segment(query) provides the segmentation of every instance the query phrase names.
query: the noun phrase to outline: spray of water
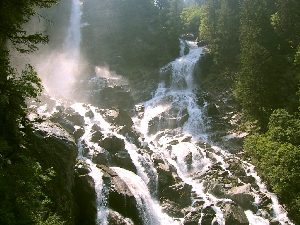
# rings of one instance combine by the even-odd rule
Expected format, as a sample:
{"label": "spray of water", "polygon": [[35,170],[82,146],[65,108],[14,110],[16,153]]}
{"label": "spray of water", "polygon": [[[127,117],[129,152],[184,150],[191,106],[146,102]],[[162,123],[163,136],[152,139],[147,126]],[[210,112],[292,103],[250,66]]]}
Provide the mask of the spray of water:
{"label": "spray of water", "polygon": [[36,55],[32,57],[33,65],[36,67],[37,71],[41,78],[44,86],[47,92],[52,96],[66,98],[71,98],[72,93],[72,89],[77,77],[81,74],[84,66],[84,61],[80,54],[81,32],[81,18],[82,14],[81,10],[82,6],[82,2],[79,0],[72,0],[71,14],[70,16],[68,32],[61,49],[45,49],[40,52]]}

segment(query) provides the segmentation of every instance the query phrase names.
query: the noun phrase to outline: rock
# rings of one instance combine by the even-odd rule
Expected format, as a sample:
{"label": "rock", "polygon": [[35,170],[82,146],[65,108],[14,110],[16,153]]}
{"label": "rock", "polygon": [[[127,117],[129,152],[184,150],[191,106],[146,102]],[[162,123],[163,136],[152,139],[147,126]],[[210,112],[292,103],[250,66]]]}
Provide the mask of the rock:
{"label": "rock", "polygon": [[183,217],[182,207],[175,202],[168,199],[165,199],[160,202],[162,202],[161,205],[164,212],[165,212],[172,217]]}
{"label": "rock", "polygon": [[75,140],[78,140],[81,136],[82,138],[82,136],[85,132],[83,128],[81,127],[77,129],[73,132],[73,138],[74,136]]}
{"label": "rock", "polygon": [[221,184],[216,183],[214,182],[210,182],[214,184],[210,187],[210,191],[209,192],[215,196],[220,198],[224,198],[225,195],[224,190]]}
{"label": "rock", "polygon": [[82,136],[84,132],[83,128],[76,129],[76,125],[78,127],[82,127],[84,124],[84,119],[79,113],[75,112],[72,108],[67,108],[66,110],[63,106],[59,111],[53,114],[52,115],[50,118],[51,121],[57,123],[70,134],[73,134],[76,140]]}
{"label": "rock", "polygon": [[134,225],[133,221],[131,219],[127,218],[126,218],[119,213],[115,211],[111,210],[108,211],[108,216],[107,221],[108,219],[108,225]]}
{"label": "rock", "polygon": [[53,206],[67,218],[68,218],[68,224],[72,224],[74,219],[74,204],[73,193],[72,193],[74,185],[74,170],[77,154],[77,148],[73,138],[71,135],[59,126],[49,121],[45,121],[45,122],[33,124],[33,134],[30,138],[32,148],[31,150],[35,152],[37,158],[43,169],[54,168],[55,176],[51,182],[46,187],[48,193],[53,202]]}
{"label": "rock", "polygon": [[109,154],[109,161],[108,165],[120,167],[131,171],[135,173],[137,172],[134,164],[130,156],[130,155],[125,148],[125,145],[124,140],[118,138],[114,136],[112,136],[104,139],[99,142],[99,145],[106,150]]}
{"label": "rock", "polygon": [[174,108],[170,111],[167,111],[162,113],[155,117],[150,120],[148,126],[148,130],[149,134],[154,134],[158,131],[160,131],[166,129],[175,129],[179,127],[182,127],[189,117],[187,109],[186,109],[182,112],[181,112]]}
{"label": "rock", "polygon": [[224,207],[224,211],[225,225],[249,225],[248,220],[245,214],[243,209],[240,207],[232,204],[228,204]]}
{"label": "rock", "polygon": [[201,217],[201,208],[193,208],[192,210],[187,213],[184,217],[184,223],[182,224],[187,225],[198,225],[199,220]]}
{"label": "rock", "polygon": [[124,140],[120,139],[115,136],[110,136],[112,137],[108,137],[103,140],[100,141],[99,145],[103,148],[105,149],[112,154],[114,154],[118,152],[123,151],[125,149],[125,145]]}
{"label": "rock", "polygon": [[100,143],[104,136],[101,131],[101,129],[98,125],[94,124],[92,127],[92,135],[91,140],[92,142],[100,144]]}
{"label": "rock", "polygon": [[89,93],[90,103],[94,105],[98,106],[102,108],[106,108],[115,107],[125,109],[130,109],[134,106],[133,101],[131,94],[131,92],[125,88],[121,86],[116,86],[112,87],[106,87],[100,88],[102,89],[97,88],[98,90],[93,91]]}
{"label": "rock", "polygon": [[126,183],[110,168],[106,166],[103,165],[97,166],[102,170],[104,174],[103,176],[105,184],[108,189],[108,196],[107,203],[109,208],[117,212],[123,216],[124,217],[130,218],[134,223],[135,224],[143,224],[142,220],[140,217],[138,208],[136,200],[134,196],[131,192]]}
{"label": "rock", "polygon": [[93,178],[88,174],[90,171],[88,165],[83,162],[79,162],[76,166],[75,173],[76,174],[75,178],[74,197],[77,204],[76,207],[76,225],[96,225],[97,208],[96,205],[96,197],[95,186]]}
{"label": "rock", "polygon": [[65,116],[66,119],[70,121],[75,125],[80,126],[84,126],[85,123],[84,118],[83,116],[82,116],[77,112],[73,109],[71,108],[67,108],[65,111],[66,115]]}
{"label": "rock", "polygon": [[201,220],[201,225],[212,225],[212,222],[215,217],[215,212],[211,206],[209,206],[207,207],[202,210],[203,214],[202,221]]}
{"label": "rock", "polygon": [[228,192],[227,194],[227,198],[229,198],[239,205],[240,206],[245,210],[252,209],[253,211],[254,207],[252,203],[253,201],[254,203],[254,198],[251,194],[251,184],[247,184],[240,186],[231,188]]}
{"label": "rock", "polygon": [[86,117],[93,118],[94,117],[94,113],[90,110],[86,112],[85,115]]}
{"label": "rock", "polygon": [[167,165],[163,163],[158,163],[157,171],[158,175],[158,184],[159,192],[165,192],[163,191],[169,187],[169,185],[173,185],[176,184],[176,180],[174,178],[172,174],[171,168]]}
{"label": "rock", "polygon": [[54,113],[50,119],[52,122],[57,123],[65,130],[70,134],[73,134],[74,133],[76,129],[74,128],[74,124],[70,121],[66,119],[64,115],[60,113]]}
{"label": "rock", "polygon": [[119,109],[118,110],[118,116],[114,119],[113,123],[120,126],[124,126],[131,127],[133,124],[133,122],[130,116],[126,111]]}
{"label": "rock", "polygon": [[76,165],[75,169],[76,173],[77,176],[89,174],[91,171],[91,170],[88,165],[89,164],[84,163],[86,162],[80,161],[76,164]]}
{"label": "rock", "polygon": [[164,164],[164,162],[160,154],[161,153],[153,153],[151,157],[153,163],[156,168],[157,166],[158,168],[159,164]]}
{"label": "rock", "polygon": [[193,160],[193,156],[191,152],[190,152],[185,156],[184,160],[187,166],[187,167],[189,171],[192,167]]}
{"label": "rock", "polygon": [[126,151],[121,151],[113,155],[111,155],[111,160],[110,164],[111,166],[115,166],[123,168],[133,172],[133,173],[137,173],[136,167],[135,166],[131,158],[130,157],[129,153]]}
{"label": "rock", "polygon": [[158,194],[160,198],[160,200],[164,199],[168,199],[178,204],[183,208],[188,206],[191,205],[191,195],[190,195],[192,187],[189,185],[181,181],[181,180],[176,173],[176,169],[171,166],[165,164],[159,163],[158,168],[157,166],[158,180]]}
{"label": "rock", "polygon": [[282,224],[278,221],[270,221],[270,225],[279,225]]}
{"label": "rock", "polygon": [[94,153],[92,160],[95,163],[99,165],[107,165],[107,166],[109,165],[110,157],[109,152],[104,149],[100,149],[102,150],[95,152],[97,153]]}

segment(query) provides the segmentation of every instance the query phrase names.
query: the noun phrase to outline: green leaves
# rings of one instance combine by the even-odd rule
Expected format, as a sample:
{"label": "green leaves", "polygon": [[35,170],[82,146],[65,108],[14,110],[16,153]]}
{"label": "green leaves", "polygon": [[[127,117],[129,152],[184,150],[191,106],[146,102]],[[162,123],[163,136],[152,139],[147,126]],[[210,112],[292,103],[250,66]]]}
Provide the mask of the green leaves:
{"label": "green leaves", "polygon": [[253,135],[247,138],[244,145],[244,148],[247,154],[251,157],[252,161],[275,193],[279,195],[282,200],[288,207],[296,223],[299,223],[300,219],[300,166],[299,168],[300,160],[300,118],[295,115],[291,115],[285,110],[275,110],[270,117],[269,128],[265,134],[259,135]]}

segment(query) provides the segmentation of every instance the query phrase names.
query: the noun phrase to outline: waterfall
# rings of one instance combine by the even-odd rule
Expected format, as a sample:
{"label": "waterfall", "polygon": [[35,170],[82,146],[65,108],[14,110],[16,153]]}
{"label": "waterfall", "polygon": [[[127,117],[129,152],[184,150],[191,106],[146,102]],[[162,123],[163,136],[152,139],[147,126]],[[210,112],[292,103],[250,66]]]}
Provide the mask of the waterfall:
{"label": "waterfall", "polygon": [[[116,174],[108,176],[117,176],[126,184],[124,188],[134,196],[139,215],[135,215],[146,225],[218,224],[223,225],[228,224],[228,208],[240,214],[241,224],[249,223],[251,225],[277,223],[284,225],[292,224],[283,208],[274,194],[268,191],[264,183],[256,173],[254,166],[210,142],[207,132],[207,119],[204,113],[205,104],[199,107],[194,76],[194,70],[204,50],[197,46],[196,42],[180,40],[180,56],[161,69],[161,79],[154,94],[145,102],[141,103],[143,110],[132,118],[128,115],[131,125],[118,124],[111,118],[110,109],[101,109],[92,105],[72,101],[71,107],[69,102],[63,101],[56,103],[53,110],[47,112],[47,105],[40,106],[36,112],[41,116],[50,117],[55,113],[65,110],[67,115],[61,120],[56,120],[69,128],[69,124],[74,125],[79,117],[85,121],[74,126],[75,130],[82,129],[82,135],[78,139],[78,160],[83,161],[89,168],[89,176],[93,179],[96,193],[97,225],[105,225],[109,223],[109,199],[107,195],[111,189],[105,185],[104,178],[105,171],[100,165],[105,166]],[[45,84],[51,90],[51,94],[66,97],[70,96],[75,77],[80,71],[81,59],[80,55],[82,2],[78,0],[72,0],[70,20],[68,31],[62,51],[52,55],[44,67],[52,73],[46,77]],[[247,188],[246,198],[246,206],[233,196],[234,189],[241,187]],[[106,137],[124,144],[119,152],[110,146],[101,145]],[[131,161],[135,169],[131,171],[121,168],[125,160]],[[102,152],[109,155],[106,161],[96,162],[97,154]],[[113,79],[97,67],[96,74],[102,79]],[[93,127],[97,127],[97,131],[101,134],[96,141],[91,141],[95,132]],[[121,160],[116,162],[111,159],[117,155]],[[239,170],[232,166],[233,162],[240,165]],[[193,221],[189,221],[190,215],[194,215]],[[165,182],[172,182],[169,186]],[[114,147],[114,143],[109,143]],[[186,202],[182,203],[183,198]]]}
{"label": "waterfall", "polygon": [[82,70],[83,64],[80,54],[81,33],[81,29],[82,3],[80,0],[72,0],[71,5],[71,12],[66,36],[62,46],[44,51],[37,58],[33,60],[36,68],[38,72],[41,76],[44,86],[47,92],[52,96],[59,98],[72,99],[73,86],[75,83],[76,79],[80,74]]}
{"label": "waterfall", "polygon": [[78,65],[80,58],[80,51],[81,33],[81,29],[80,31],[81,25],[81,18],[82,14],[81,9],[81,4],[80,0],[72,0],[71,13],[70,17],[68,33],[64,45],[65,51],[69,57],[72,57],[74,61],[74,71],[76,71],[76,64]]}
{"label": "waterfall", "polygon": [[[176,168],[177,173],[184,183],[191,185],[193,194],[191,196],[193,203],[202,202],[201,213],[198,223],[201,224],[205,218],[205,210],[211,208],[215,214],[211,224],[225,225],[226,221],[226,215],[222,209],[233,202],[229,195],[217,196],[212,192],[207,190],[207,185],[211,185],[214,178],[210,175],[215,167],[218,174],[227,174],[228,179],[237,179],[239,186],[247,184],[239,178],[235,178],[235,171],[229,169],[229,163],[233,158],[239,161],[248,177],[255,178],[254,186],[249,190],[251,195],[255,197],[257,201],[250,203],[260,208],[261,198],[267,195],[272,203],[273,215],[269,215],[264,209],[260,209],[258,211],[244,210],[244,216],[248,221],[250,225],[259,224],[269,224],[270,219],[277,221],[281,224],[292,224],[274,194],[268,192],[258,176],[250,168],[249,164],[235,157],[225,150],[213,145],[209,140],[205,128],[206,126],[202,108],[197,104],[196,93],[193,76],[194,68],[200,57],[203,49],[198,47],[195,42],[186,42],[181,40],[180,57],[165,66],[161,70],[164,76],[170,76],[169,83],[165,82],[166,78],[161,80],[155,93],[151,99],[143,103],[145,108],[142,118],[135,118],[135,127],[139,130],[153,152],[158,153],[162,157],[164,161]],[[189,49],[188,54],[184,54],[187,45]],[[225,184],[220,183],[219,186],[226,188]],[[258,190],[254,187],[258,186]]]}

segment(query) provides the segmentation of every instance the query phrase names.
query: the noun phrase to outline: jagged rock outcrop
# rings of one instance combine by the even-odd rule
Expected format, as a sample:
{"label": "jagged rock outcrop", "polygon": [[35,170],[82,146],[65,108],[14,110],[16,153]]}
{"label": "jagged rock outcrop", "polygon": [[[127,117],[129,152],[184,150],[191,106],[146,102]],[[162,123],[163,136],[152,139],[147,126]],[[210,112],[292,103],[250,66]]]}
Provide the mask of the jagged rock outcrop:
{"label": "jagged rock outcrop", "polygon": [[75,110],[71,108],[66,108],[62,106],[58,107],[58,111],[52,114],[50,118],[51,122],[57,123],[66,131],[70,134],[77,140],[84,134],[84,130],[83,127],[85,123],[84,119],[79,113],[75,112]]}
{"label": "jagged rock outcrop", "polygon": [[107,203],[109,208],[117,212],[123,216],[124,217],[130,218],[134,223],[135,224],[143,224],[143,223],[139,215],[139,212],[136,200],[133,194],[130,190],[127,185],[113,170],[106,166],[101,165],[98,167],[102,170],[103,174],[103,179],[105,184],[108,189]]}
{"label": "jagged rock outcrop", "polygon": [[[176,170],[173,166],[162,163],[158,163],[157,169],[158,177],[158,194],[159,198],[162,203],[165,202],[166,199],[169,200],[182,208],[186,207],[190,205],[191,205],[191,191],[192,187],[189,185],[183,182],[182,181],[178,176],[176,172]],[[174,210],[172,208],[171,212]],[[171,207],[166,207],[170,208],[171,210]]]}
{"label": "jagged rock outcrop", "polygon": [[[125,141],[115,136],[111,136],[104,139],[100,141],[99,145],[106,150],[109,154],[109,156],[102,154],[103,157],[109,157],[108,162],[108,164],[104,164],[104,165],[115,166],[123,168],[131,171],[135,173],[137,172],[134,164],[128,152],[125,148]],[[101,156],[98,154],[95,159],[99,162]],[[102,159],[103,162],[106,159]]]}
{"label": "jagged rock outcrop", "polygon": [[84,162],[79,161],[76,165],[75,172],[75,183],[73,191],[74,193],[74,198],[76,203],[75,222],[76,225],[96,225],[96,217],[97,213],[96,202],[96,197],[95,186],[93,178],[89,175],[90,169],[88,165]]}
{"label": "jagged rock outcrop", "polygon": [[59,126],[49,121],[42,122],[33,124],[33,135],[31,139],[32,149],[35,152],[38,159],[44,169],[51,168],[55,171],[55,175],[53,179],[46,188],[57,210],[69,222],[66,224],[73,224],[74,220],[74,201],[72,192],[74,185],[74,170],[77,154],[77,149],[73,138],[64,130]]}
{"label": "jagged rock outcrop", "polygon": [[131,219],[127,218],[126,218],[119,213],[115,211],[111,210],[109,210],[108,214],[107,221],[109,225],[134,225],[133,221]]}
{"label": "jagged rock outcrop", "polygon": [[251,191],[251,184],[245,184],[245,185],[234,187],[228,191],[227,197],[234,201],[234,202],[240,206],[245,210],[249,209],[253,209],[254,207],[252,203],[253,201],[254,203],[254,198],[251,194],[250,189]]}
{"label": "jagged rock outcrop", "polygon": [[247,225],[249,224],[246,216],[243,209],[239,206],[232,204],[226,204],[223,210],[224,210],[224,213],[225,225]]}

